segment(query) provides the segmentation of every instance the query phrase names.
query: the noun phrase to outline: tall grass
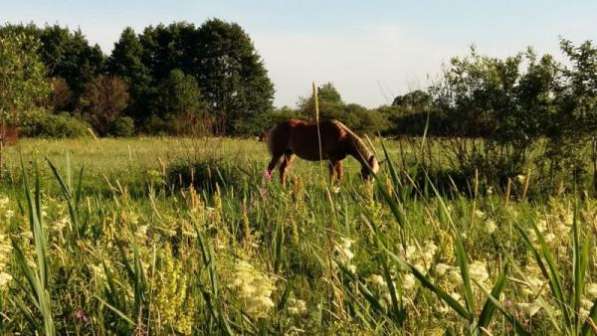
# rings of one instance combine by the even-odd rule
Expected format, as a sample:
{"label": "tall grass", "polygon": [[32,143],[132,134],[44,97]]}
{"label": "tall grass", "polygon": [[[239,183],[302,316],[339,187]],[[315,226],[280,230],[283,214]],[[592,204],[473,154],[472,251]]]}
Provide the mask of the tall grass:
{"label": "tall grass", "polygon": [[[39,166],[24,164],[0,193],[0,217],[8,223],[0,226],[0,249],[5,235],[10,238],[13,258],[5,262],[0,256],[0,279],[5,272],[12,278],[4,286],[0,281],[0,330],[7,333],[123,335],[300,334],[440,334],[467,335],[546,334],[589,335],[595,332],[597,275],[595,253],[597,203],[593,198],[561,195],[530,201],[520,196],[526,187],[514,180],[511,194],[496,187],[493,194],[482,192],[479,181],[469,181],[472,193],[454,188],[447,194],[435,184],[426,164],[416,161],[416,150],[435,146],[422,141],[403,149],[406,157],[402,162],[399,142],[376,143],[386,162],[374,181],[366,184],[356,177],[358,166],[348,161],[348,178],[334,191],[323,184],[318,166],[299,161],[285,189],[277,183],[262,184],[259,180],[259,164],[266,164],[265,150],[248,141],[228,140],[220,160],[231,170],[243,169],[237,182],[219,178],[209,190],[199,184],[173,189],[167,185],[167,167],[185,154],[157,161],[161,153],[153,139],[123,140],[126,151],[110,143],[100,158],[94,150],[84,158],[84,146],[70,142],[46,144],[50,160]],[[214,155],[201,152],[196,157],[206,160]],[[39,158],[27,153],[23,162]],[[425,181],[413,176],[424,171]],[[435,160],[443,160],[438,151],[433,153]]]}

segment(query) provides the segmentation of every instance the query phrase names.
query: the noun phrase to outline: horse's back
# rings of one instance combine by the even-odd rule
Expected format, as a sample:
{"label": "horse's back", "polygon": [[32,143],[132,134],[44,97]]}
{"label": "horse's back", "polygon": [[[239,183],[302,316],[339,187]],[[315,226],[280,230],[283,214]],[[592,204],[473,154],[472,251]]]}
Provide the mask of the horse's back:
{"label": "horse's back", "polygon": [[[321,121],[319,125],[319,131],[316,123],[311,123],[297,119],[291,119],[280,123],[273,128],[270,133],[269,144],[270,150],[272,154],[293,153],[304,159],[309,160],[316,161],[321,158],[328,159],[343,158],[345,155],[344,141],[346,136],[346,132],[342,124],[334,120],[329,120]],[[319,139],[321,139],[322,154],[319,151]]]}

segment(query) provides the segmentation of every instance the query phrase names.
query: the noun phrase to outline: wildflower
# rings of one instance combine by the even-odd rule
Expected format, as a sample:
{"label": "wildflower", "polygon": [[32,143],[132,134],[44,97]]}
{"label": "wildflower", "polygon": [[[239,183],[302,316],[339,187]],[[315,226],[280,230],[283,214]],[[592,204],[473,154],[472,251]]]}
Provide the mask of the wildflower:
{"label": "wildflower", "polygon": [[291,298],[288,301],[288,312],[292,315],[303,315],[307,310],[306,306],[306,302],[303,300]]}
{"label": "wildflower", "polygon": [[485,223],[485,231],[489,234],[493,234],[497,228],[497,226],[495,222],[491,219],[488,219]]}
{"label": "wildflower", "polygon": [[405,251],[405,256],[407,260],[412,260],[414,257],[416,253],[416,247],[412,245],[408,245]]}
{"label": "wildflower", "polygon": [[339,262],[349,270],[350,272],[355,273],[357,268],[351,264],[351,260],[355,257],[351,249],[353,242],[350,238],[341,237],[339,242],[336,242],[334,249],[335,254]]}
{"label": "wildflower", "polygon": [[455,284],[459,284],[462,283],[462,278],[460,273],[457,268],[452,268],[448,273],[448,280],[451,282]]}
{"label": "wildflower", "polygon": [[64,217],[54,222],[53,228],[57,231],[62,231],[67,225],[69,221],[70,220],[66,217]]}
{"label": "wildflower", "polygon": [[485,213],[482,211],[478,209],[477,208],[474,212],[474,215],[479,218],[483,218],[485,217]]}
{"label": "wildflower", "polygon": [[405,290],[409,290],[413,289],[416,283],[414,275],[409,273],[410,274],[406,274],[403,278],[402,286]]}
{"label": "wildflower", "polygon": [[375,274],[373,274],[369,276],[367,280],[369,282],[373,285],[379,287],[385,286],[386,284],[384,279],[381,275]]}
{"label": "wildflower", "polygon": [[517,303],[517,307],[525,313],[530,317],[534,316],[538,311],[542,308],[540,304],[536,302],[532,302],[534,303]]}
{"label": "wildflower", "polygon": [[438,248],[436,244],[432,241],[427,241],[425,244],[424,251],[421,255],[422,262],[428,267],[431,263],[436,252]]}
{"label": "wildflower", "polygon": [[275,285],[273,279],[255,269],[251,264],[243,260],[239,260],[234,267],[234,280],[230,286],[233,289],[235,289],[239,298],[243,302],[246,312],[250,315],[256,317],[265,317],[271,308],[275,305],[271,297],[272,294],[275,289]]}
{"label": "wildflower", "polygon": [[591,283],[587,285],[587,291],[589,295],[592,299],[596,299],[597,297],[597,283]]}
{"label": "wildflower", "polygon": [[471,278],[475,279],[477,282],[481,283],[486,281],[489,277],[489,275],[487,271],[486,263],[482,261],[475,261],[469,265],[469,271]]}
{"label": "wildflower", "polygon": [[579,310],[579,316],[581,320],[584,320],[588,318],[590,313],[590,309],[592,308],[593,304],[592,300],[584,299],[585,298],[581,299],[581,306]]}
{"label": "wildflower", "polygon": [[9,198],[6,196],[0,196],[0,208],[3,208],[7,206],[9,202]]}
{"label": "wildflower", "polygon": [[143,239],[147,239],[147,237],[148,225],[141,225],[139,226],[138,226],[136,231],[135,234],[138,238]]}
{"label": "wildflower", "polygon": [[537,228],[540,233],[542,233],[546,231],[547,229],[547,224],[546,220],[542,219],[537,222]]}
{"label": "wildflower", "polygon": [[443,263],[438,263],[436,266],[435,271],[436,269],[436,274],[441,277],[442,276],[444,276],[451,268],[451,266]]}
{"label": "wildflower", "polygon": [[11,275],[3,271],[7,268],[10,258],[12,247],[6,235],[0,233],[0,289],[6,286],[12,279]]}
{"label": "wildflower", "polygon": [[7,211],[6,209],[5,216],[6,220],[10,220],[13,216],[14,218],[14,211],[10,209],[8,209]]}
{"label": "wildflower", "polygon": [[335,194],[338,194],[340,191],[340,187],[336,187],[338,186],[332,188],[332,192]]}
{"label": "wildflower", "polygon": [[545,241],[548,243],[550,243],[556,241],[556,236],[555,234],[550,232],[551,233],[546,234],[544,237]]}
{"label": "wildflower", "polygon": [[12,276],[9,274],[5,272],[0,272],[0,289],[1,289],[7,286],[10,281],[12,280]]}

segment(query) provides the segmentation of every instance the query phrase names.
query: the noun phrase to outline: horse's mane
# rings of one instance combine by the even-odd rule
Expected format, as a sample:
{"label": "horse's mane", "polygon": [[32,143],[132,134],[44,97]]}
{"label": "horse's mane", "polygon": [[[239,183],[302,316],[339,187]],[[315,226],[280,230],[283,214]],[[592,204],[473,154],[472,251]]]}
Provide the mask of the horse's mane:
{"label": "horse's mane", "polygon": [[331,120],[332,124],[333,123],[345,131],[346,131],[349,136],[352,143],[357,151],[361,156],[364,160],[368,160],[373,154],[366,145],[362,139],[344,124],[337,120]]}

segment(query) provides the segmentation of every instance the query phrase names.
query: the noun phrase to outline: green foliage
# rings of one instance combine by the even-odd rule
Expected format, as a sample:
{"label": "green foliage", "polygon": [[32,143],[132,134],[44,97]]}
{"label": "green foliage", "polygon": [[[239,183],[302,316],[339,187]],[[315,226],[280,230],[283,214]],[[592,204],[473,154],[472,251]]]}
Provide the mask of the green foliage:
{"label": "green foliage", "polygon": [[197,77],[203,96],[210,107],[210,112],[218,117],[223,118],[227,132],[233,132],[239,121],[251,119],[272,109],[274,89],[261,58],[257,53],[250,38],[238,24],[229,23],[216,19],[211,19],[202,24],[197,32],[198,46],[198,63],[195,72],[190,72]]}
{"label": "green foliage", "polygon": [[46,71],[37,52],[40,47],[40,42],[34,35],[2,28],[0,35],[0,125],[17,126],[21,120],[21,114],[46,102],[50,88],[45,77]]}
{"label": "green foliage", "polygon": [[[164,120],[169,129],[163,130],[170,134],[209,134],[210,128],[205,123],[207,115],[207,108],[203,100],[199,87],[195,78],[190,75],[186,75],[179,69],[175,69],[170,72],[168,77],[160,83],[155,101],[155,111],[153,114]],[[199,128],[207,128],[202,130]]]}
{"label": "green foliage", "polygon": [[128,86],[123,80],[117,77],[104,75],[100,75],[87,84],[78,104],[78,110],[82,117],[88,121],[100,135],[104,136],[109,134],[112,125],[121,115],[128,104],[129,99]]}
{"label": "green foliage", "polygon": [[90,136],[89,130],[92,128],[88,123],[65,112],[57,114],[52,114],[41,109],[37,109],[24,114],[24,120],[21,124],[20,133],[23,137],[61,138],[74,138]]}
{"label": "green foliage", "polygon": [[[388,123],[384,114],[375,109],[370,110],[357,104],[347,104],[343,101],[339,92],[332,83],[326,83],[318,88],[318,100],[321,120],[332,119],[336,119],[341,121],[355,131],[359,133],[375,134],[379,132],[383,132],[388,127]],[[298,106],[297,114],[303,118],[313,120],[315,119],[315,111],[313,95],[307,98],[300,98]]]}
{"label": "green foliage", "polygon": [[121,116],[116,119],[111,125],[109,133],[111,136],[122,137],[130,137],[134,135],[135,131],[134,120],[127,116]]}

